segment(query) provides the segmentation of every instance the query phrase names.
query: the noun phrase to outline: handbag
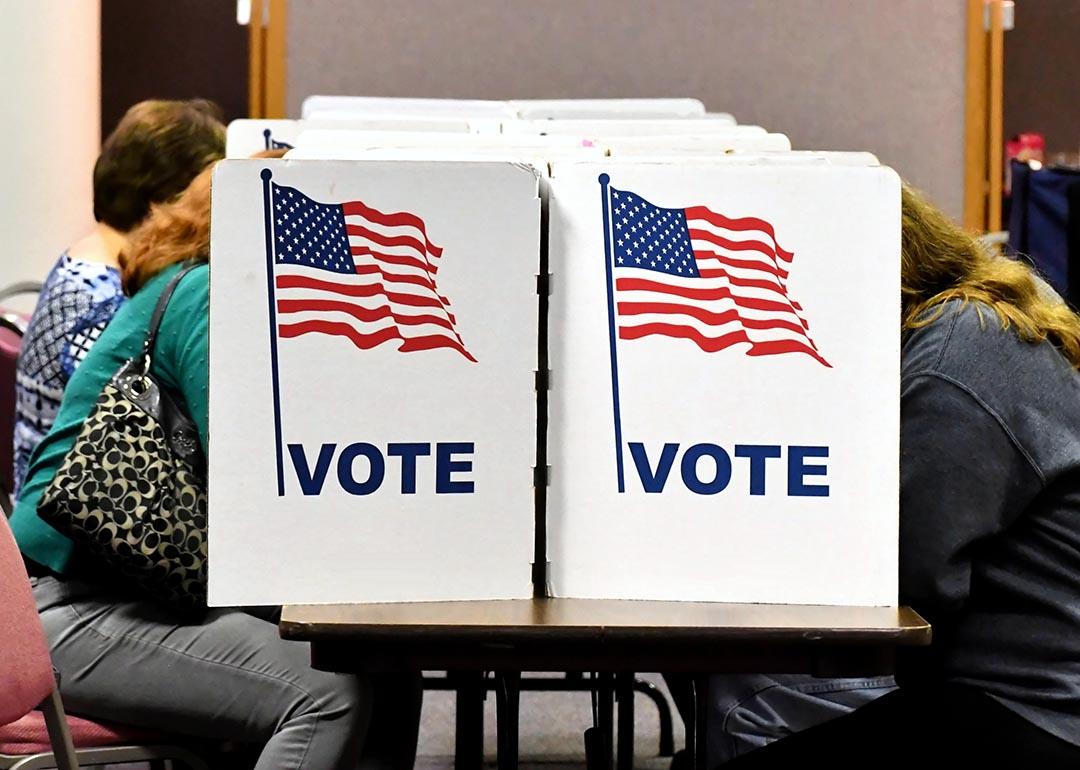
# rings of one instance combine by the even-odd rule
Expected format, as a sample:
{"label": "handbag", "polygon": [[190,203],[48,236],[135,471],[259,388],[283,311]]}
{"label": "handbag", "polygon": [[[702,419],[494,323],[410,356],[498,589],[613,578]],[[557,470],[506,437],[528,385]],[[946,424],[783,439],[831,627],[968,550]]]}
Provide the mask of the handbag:
{"label": "handbag", "polygon": [[159,383],[150,371],[158,328],[174,289],[194,265],[180,270],[165,287],[154,310],[141,353],[126,362],[106,384],[38,505],[39,517],[130,580],[149,595],[182,611],[206,608],[207,544],[206,464],[195,423],[186,415],[181,398]]}

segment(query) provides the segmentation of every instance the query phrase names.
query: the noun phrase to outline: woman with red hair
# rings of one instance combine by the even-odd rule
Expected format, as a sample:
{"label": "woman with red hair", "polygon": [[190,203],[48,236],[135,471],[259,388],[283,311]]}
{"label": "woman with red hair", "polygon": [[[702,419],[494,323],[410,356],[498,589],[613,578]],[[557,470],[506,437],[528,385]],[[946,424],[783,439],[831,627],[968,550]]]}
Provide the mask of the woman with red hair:
{"label": "woman with red hair", "polygon": [[419,718],[419,677],[397,677],[383,682],[361,677],[325,673],[311,669],[309,645],[281,640],[276,624],[239,609],[211,609],[199,618],[183,616],[141,594],[36,515],[39,501],[80,432],[103,387],[124,363],[139,354],[152,314],[163,290],[184,266],[198,265],[180,279],[161,319],[150,372],[163,387],[178,394],[197,428],[204,453],[207,441],[209,227],[211,173],[208,169],[174,202],[156,207],[120,259],[124,287],[130,296],[70,379],[56,422],[35,453],[11,525],[30,572],[40,616],[49,639],[65,705],[75,714],[182,734],[265,745],[256,766],[260,770],[295,768],[326,770],[365,767],[362,756],[378,762],[377,767],[412,768]]}

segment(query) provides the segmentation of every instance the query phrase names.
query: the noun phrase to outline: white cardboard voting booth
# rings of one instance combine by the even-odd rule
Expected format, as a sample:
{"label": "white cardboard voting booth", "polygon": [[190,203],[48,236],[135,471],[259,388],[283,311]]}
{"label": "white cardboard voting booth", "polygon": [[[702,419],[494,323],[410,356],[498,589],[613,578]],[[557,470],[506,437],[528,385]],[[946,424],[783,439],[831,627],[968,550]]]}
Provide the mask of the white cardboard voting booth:
{"label": "white cardboard voting booth", "polygon": [[514,135],[508,136],[434,132],[314,129],[302,131],[297,138],[295,146],[308,148],[373,149],[420,147],[436,147],[470,149],[490,147],[501,148],[572,148],[592,144],[571,136]]}
{"label": "white cardboard voting booth", "polygon": [[521,164],[297,161],[222,161],[213,180],[210,342],[209,598],[212,605],[525,598],[532,595],[529,566],[533,555],[533,469],[536,447],[535,385],[540,208],[537,171]]}
{"label": "white cardboard voting booth", "polygon": [[[378,147],[374,148],[339,146],[307,146],[301,143],[296,149],[290,150],[287,157],[291,159],[378,160],[399,160],[445,162],[467,162],[471,161],[504,162],[529,165],[536,168],[544,176],[555,161],[601,159],[607,156],[601,147],[567,147],[547,149],[524,147],[519,148],[500,146],[492,146],[465,148],[455,147]],[[541,192],[545,188],[542,175],[541,181]]]}
{"label": "white cardboard voting booth", "polygon": [[228,124],[226,139],[226,158],[247,158],[262,150],[289,149],[295,146],[298,138],[304,130],[344,130],[386,132],[429,132],[452,133],[469,132],[471,128],[468,120],[457,118],[428,118],[389,116],[368,118],[332,117],[325,119],[293,120],[285,119],[237,119]]}
{"label": "white cardboard voting booth", "polygon": [[563,119],[541,120],[505,120],[502,125],[502,134],[565,135],[592,138],[605,138],[609,137],[692,134],[696,135],[717,132],[728,134],[767,134],[765,127],[753,125],[735,125],[733,121],[717,117],[690,119]]}
{"label": "white cardboard voting booth", "polygon": [[[356,96],[311,95],[302,103],[302,117],[306,118],[338,112],[369,116],[380,114],[431,116],[436,115],[452,115],[479,118],[519,117],[533,119],[562,118],[697,118],[706,114],[704,105],[698,99],[683,98],[577,99],[531,99],[504,101]],[[717,117],[735,122],[728,113],[709,113],[709,117]]]}
{"label": "white cardboard voting booth", "polygon": [[661,155],[719,154],[738,150],[764,152],[786,152],[792,150],[789,137],[779,133],[753,132],[716,132],[711,133],[616,137],[600,139],[598,143],[606,148],[612,157],[631,156],[655,157]]}
{"label": "white cardboard voting booth", "polygon": [[880,160],[870,152],[814,151],[789,151],[785,152],[761,151],[736,148],[725,152],[677,149],[649,155],[621,154],[617,155],[612,151],[609,157],[621,163],[666,164],[684,164],[691,163],[708,165],[719,164],[727,166],[736,165],[767,165],[772,167],[795,166],[880,166]]}
{"label": "white cardboard voting booth", "polygon": [[304,99],[301,109],[301,117],[309,118],[316,114],[324,115],[332,112],[349,113],[355,117],[373,117],[381,115],[432,117],[509,118],[517,115],[510,103],[504,101],[472,100],[354,96],[310,95]]}
{"label": "white cardboard voting booth", "polygon": [[[536,274],[545,260],[553,277],[548,309],[547,555],[553,596],[592,598],[896,605],[899,436],[899,183],[870,153],[792,152],[787,137],[704,111],[697,100],[460,100],[309,97],[302,121],[238,121],[230,126],[230,148],[247,155],[271,141],[295,145],[285,161],[225,162],[215,172],[211,271],[210,601],[213,605],[526,598],[532,595],[539,319]],[[284,554],[267,572],[266,551]]]}
{"label": "white cardboard voting booth", "polygon": [[[705,115],[705,108],[701,100],[689,98],[614,99],[546,99],[512,100],[510,104],[520,118],[527,119],[584,118],[697,118]],[[723,114],[727,118],[734,120],[730,115]]]}
{"label": "white cardboard voting booth", "polygon": [[555,163],[547,180],[550,266],[553,277],[548,330],[552,388],[549,395],[548,553],[553,594],[564,597],[866,605],[895,605],[897,598],[899,307],[899,180],[892,170],[874,165],[841,165],[814,159],[770,165],[767,158],[708,161],[688,158],[664,162]]}

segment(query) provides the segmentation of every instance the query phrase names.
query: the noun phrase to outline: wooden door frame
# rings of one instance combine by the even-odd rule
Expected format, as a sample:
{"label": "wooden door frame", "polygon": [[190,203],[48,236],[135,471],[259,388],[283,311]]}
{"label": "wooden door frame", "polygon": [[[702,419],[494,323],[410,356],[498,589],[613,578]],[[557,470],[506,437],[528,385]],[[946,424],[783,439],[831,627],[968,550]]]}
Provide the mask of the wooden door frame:
{"label": "wooden door frame", "polygon": [[[967,0],[967,38],[965,90],[965,158],[963,223],[970,231],[993,232],[1002,229],[1001,208],[1003,160],[1004,0]],[[988,15],[990,20],[989,31],[986,22]]]}
{"label": "wooden door frame", "polygon": [[249,118],[286,118],[286,88],[288,0],[251,0],[251,16],[249,24]]}

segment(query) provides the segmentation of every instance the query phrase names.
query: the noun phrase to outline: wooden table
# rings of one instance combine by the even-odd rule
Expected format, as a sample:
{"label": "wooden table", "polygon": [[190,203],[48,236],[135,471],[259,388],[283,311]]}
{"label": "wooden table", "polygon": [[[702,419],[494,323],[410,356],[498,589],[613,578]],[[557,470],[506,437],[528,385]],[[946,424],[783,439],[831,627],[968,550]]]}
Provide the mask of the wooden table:
{"label": "wooden table", "polygon": [[619,770],[632,768],[633,672],[680,672],[692,675],[696,719],[687,726],[687,743],[696,767],[703,767],[708,674],[715,673],[808,673],[823,676],[864,676],[891,672],[896,646],[930,644],[930,626],[909,608],[884,608],[557,599],[530,600],[394,604],[286,606],[279,627],[284,638],[311,642],[313,667],[339,672],[414,670],[446,670],[459,681],[457,767],[480,768],[483,746],[467,739],[468,718],[482,708],[484,671],[496,671],[500,769],[517,767],[518,683],[521,671],[587,671],[599,673],[599,717],[605,757],[612,758],[612,700],[619,694]]}

